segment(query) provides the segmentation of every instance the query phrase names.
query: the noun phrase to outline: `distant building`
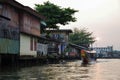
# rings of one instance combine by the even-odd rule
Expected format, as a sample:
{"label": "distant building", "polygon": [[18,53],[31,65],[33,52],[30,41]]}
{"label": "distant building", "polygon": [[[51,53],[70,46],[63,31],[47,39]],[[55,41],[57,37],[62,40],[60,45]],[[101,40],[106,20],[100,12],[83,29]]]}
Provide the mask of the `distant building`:
{"label": "distant building", "polygon": [[120,51],[116,50],[113,51],[111,56],[114,58],[120,58]]}
{"label": "distant building", "polygon": [[113,46],[109,46],[105,47],[94,47],[93,50],[95,50],[97,54],[97,57],[110,57],[112,52],[113,52]]}

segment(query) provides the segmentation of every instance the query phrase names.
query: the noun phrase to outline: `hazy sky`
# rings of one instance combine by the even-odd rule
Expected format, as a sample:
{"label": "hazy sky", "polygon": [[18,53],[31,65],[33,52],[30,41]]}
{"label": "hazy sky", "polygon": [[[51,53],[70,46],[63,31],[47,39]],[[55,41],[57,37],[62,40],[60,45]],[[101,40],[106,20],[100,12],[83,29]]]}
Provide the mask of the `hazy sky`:
{"label": "hazy sky", "polygon": [[[71,23],[69,25],[65,26],[65,28],[72,29],[75,27],[80,28],[84,28],[82,27],[88,28],[88,31],[93,32],[93,35],[98,38],[100,39],[96,42],[95,42],[94,46],[103,46],[101,47],[109,46],[113,45],[114,49],[120,50],[120,0],[49,0],[51,2],[60,6],[64,8],[65,7],[70,7],[74,9],[79,10],[79,12],[74,15],[77,19],[77,22]],[[43,4],[43,2],[48,1],[48,0],[15,0],[21,3],[26,6],[28,6],[32,8],[34,8],[34,4]],[[62,26],[61,28],[63,28]]]}

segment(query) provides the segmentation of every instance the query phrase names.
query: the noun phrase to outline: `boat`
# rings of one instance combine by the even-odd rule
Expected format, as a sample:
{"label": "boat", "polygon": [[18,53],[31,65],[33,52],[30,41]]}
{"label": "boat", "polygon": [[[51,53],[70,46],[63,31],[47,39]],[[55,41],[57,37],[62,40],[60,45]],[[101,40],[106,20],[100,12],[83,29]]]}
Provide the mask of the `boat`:
{"label": "boat", "polygon": [[81,53],[82,60],[82,64],[91,64],[96,63],[97,58],[96,51],[92,50],[82,50]]}
{"label": "boat", "polygon": [[96,51],[92,50],[88,51],[86,51],[87,56],[88,60],[88,63],[91,64],[96,63],[97,59],[97,56]]}

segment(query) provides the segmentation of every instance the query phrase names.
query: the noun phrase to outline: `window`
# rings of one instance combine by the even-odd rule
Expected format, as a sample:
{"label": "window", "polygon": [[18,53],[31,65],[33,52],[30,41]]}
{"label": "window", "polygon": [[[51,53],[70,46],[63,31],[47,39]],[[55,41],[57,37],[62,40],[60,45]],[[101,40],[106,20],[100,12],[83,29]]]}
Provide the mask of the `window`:
{"label": "window", "polygon": [[15,39],[16,41],[17,37],[17,32],[16,31],[12,31],[11,33],[12,35],[12,39]]}
{"label": "window", "polygon": [[35,52],[37,48],[37,42],[35,38],[34,40],[34,48]]}
{"label": "window", "polygon": [[0,5],[0,9],[2,9],[3,5],[1,3]]}
{"label": "window", "polygon": [[0,14],[2,14],[2,7],[3,7],[1,3],[0,5]]}
{"label": "window", "polygon": [[37,49],[37,40],[32,37],[31,36],[30,43],[30,50],[32,51],[36,51]]}
{"label": "window", "polygon": [[4,38],[8,38],[8,30],[7,29],[3,29],[3,34]]}
{"label": "window", "polygon": [[33,51],[33,38],[31,36],[30,41],[30,50]]}

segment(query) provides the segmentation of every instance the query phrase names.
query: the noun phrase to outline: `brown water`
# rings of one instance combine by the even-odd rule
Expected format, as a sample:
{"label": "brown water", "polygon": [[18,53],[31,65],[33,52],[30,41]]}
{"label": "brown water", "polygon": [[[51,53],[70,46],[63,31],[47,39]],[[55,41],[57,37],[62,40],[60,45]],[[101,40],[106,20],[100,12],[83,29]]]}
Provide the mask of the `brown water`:
{"label": "brown water", "polygon": [[37,66],[22,68],[13,69],[9,69],[1,70],[0,75],[0,80],[120,80],[120,59],[98,59],[97,62],[90,65],[85,66],[81,66],[81,61],[77,60],[79,61],[73,61],[62,64],[52,64],[41,66]]}

